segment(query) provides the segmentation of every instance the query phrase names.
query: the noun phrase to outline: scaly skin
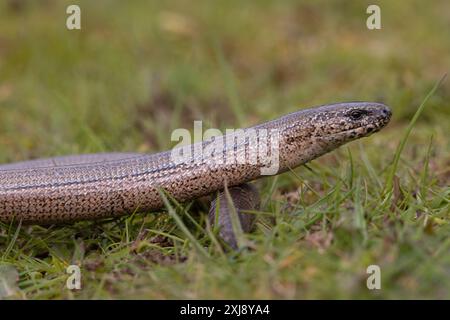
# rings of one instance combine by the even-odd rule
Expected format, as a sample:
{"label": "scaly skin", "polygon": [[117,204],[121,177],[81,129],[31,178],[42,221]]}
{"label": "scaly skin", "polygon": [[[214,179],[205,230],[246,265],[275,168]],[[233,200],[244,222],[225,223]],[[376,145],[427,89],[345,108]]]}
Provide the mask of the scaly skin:
{"label": "scaly skin", "polygon": [[[164,190],[180,202],[188,201],[224,189],[225,182],[231,188],[262,177],[261,172],[262,162],[241,164],[218,163],[210,156],[205,156],[199,162],[177,164],[171,161],[170,150],[152,155],[142,154],[105,154],[62,157],[24,162],[0,166],[0,221],[9,222],[13,220],[41,224],[118,216],[138,211],[155,211],[164,207],[159,193]],[[280,173],[312,160],[350,141],[367,136],[381,129],[389,122],[391,114],[389,108],[381,104],[365,102],[349,102],[322,106],[292,113],[272,121],[253,127],[255,129],[276,129],[280,133],[279,150],[279,170],[275,173]],[[224,155],[244,155],[248,157],[257,153],[257,147],[250,142],[233,146],[226,146],[221,150]],[[201,144],[207,146],[212,141],[206,141]]]}

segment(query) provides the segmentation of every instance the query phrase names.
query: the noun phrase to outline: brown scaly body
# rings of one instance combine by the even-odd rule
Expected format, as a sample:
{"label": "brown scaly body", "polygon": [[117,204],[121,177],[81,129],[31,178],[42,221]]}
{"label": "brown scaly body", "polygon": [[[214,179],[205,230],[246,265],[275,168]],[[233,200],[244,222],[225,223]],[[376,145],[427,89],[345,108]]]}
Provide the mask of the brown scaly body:
{"label": "brown scaly body", "polygon": [[[199,162],[175,164],[171,159],[170,151],[151,155],[141,154],[105,154],[62,157],[0,166],[0,221],[7,222],[21,220],[25,223],[46,223],[61,222],[117,216],[138,211],[154,211],[163,208],[163,202],[159,193],[162,188],[179,201],[187,201],[222,190],[226,182],[230,188],[262,177],[261,172],[262,163],[246,164],[237,164],[217,163],[210,157],[204,157]],[[276,129],[280,133],[279,150],[279,173],[283,172],[314,159],[350,141],[367,136],[381,129],[389,122],[391,114],[389,108],[381,104],[365,102],[350,102],[322,106],[292,113],[272,121],[253,127],[257,129]],[[251,142],[233,147],[225,146],[222,151],[224,155],[234,152],[248,156],[257,152]]]}

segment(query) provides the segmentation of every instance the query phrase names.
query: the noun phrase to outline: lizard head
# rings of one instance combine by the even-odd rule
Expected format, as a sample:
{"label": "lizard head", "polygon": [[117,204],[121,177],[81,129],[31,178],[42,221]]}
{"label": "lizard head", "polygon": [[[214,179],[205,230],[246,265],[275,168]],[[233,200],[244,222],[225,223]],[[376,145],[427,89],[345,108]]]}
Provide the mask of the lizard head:
{"label": "lizard head", "polygon": [[283,126],[282,135],[284,138],[284,152],[282,152],[283,157],[287,166],[293,167],[311,160],[321,155],[339,147],[353,140],[368,136],[380,130],[387,125],[390,120],[392,114],[389,108],[383,104],[371,102],[346,102],[297,111],[281,119]]}
{"label": "lizard head", "polygon": [[342,103],[324,107],[316,108],[317,112],[311,116],[311,120],[315,125],[315,136],[332,140],[337,143],[341,141],[345,143],[352,140],[368,136],[382,129],[390,120],[392,114],[389,108],[383,104],[370,102],[351,102],[347,103]]}

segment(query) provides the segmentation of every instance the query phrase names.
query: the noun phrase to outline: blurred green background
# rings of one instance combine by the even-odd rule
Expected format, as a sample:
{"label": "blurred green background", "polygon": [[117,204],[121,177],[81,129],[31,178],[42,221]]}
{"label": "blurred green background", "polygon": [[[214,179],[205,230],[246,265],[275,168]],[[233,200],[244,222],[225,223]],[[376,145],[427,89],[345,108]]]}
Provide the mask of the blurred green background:
{"label": "blurred green background", "polygon": [[[379,101],[391,106],[394,115],[390,125],[381,132],[313,162],[311,171],[299,169],[302,181],[290,174],[262,181],[264,210],[277,216],[277,228],[262,222],[253,238],[258,249],[243,256],[225,255],[212,251],[210,261],[199,260],[182,236],[166,246],[153,242],[154,233],[141,234],[143,229],[176,232],[174,223],[165,214],[160,218],[141,217],[102,225],[86,222],[67,227],[24,227],[17,231],[9,225],[0,225],[0,261],[14,265],[20,275],[14,297],[35,298],[359,298],[450,298],[449,214],[450,146],[449,130],[450,112],[450,84],[448,79],[431,98],[414,128],[401,159],[397,174],[397,200],[402,193],[403,204],[386,216],[381,189],[384,177],[407,125],[420,103],[436,82],[450,69],[450,1],[169,1],[41,1],[9,0],[0,2],[0,163],[55,155],[108,151],[156,152],[171,147],[170,132],[179,127],[192,129],[193,120],[203,120],[207,126],[225,128],[251,125],[309,106],[348,100]],[[325,216],[312,225],[310,216],[302,214],[307,206],[324,196],[336,185],[336,175],[348,177],[349,151],[357,169],[350,173],[361,189],[343,208],[334,208],[337,200],[330,199],[316,212],[335,212],[329,218]],[[187,256],[187,262],[168,263],[136,262],[129,246],[138,240],[145,243],[138,251],[140,256],[152,248],[166,257],[173,254]],[[89,274],[83,290],[74,293],[64,289],[65,278],[64,267],[74,261],[83,265]],[[383,290],[370,292],[365,286],[365,268],[369,263],[382,264]],[[81,30],[66,30],[66,7],[77,3],[81,9]],[[371,3],[381,7],[382,30],[368,30],[366,8]],[[290,208],[298,190],[307,184],[317,191],[314,195],[305,192],[302,207]],[[117,267],[123,264],[133,271],[128,273]],[[428,195],[417,198],[418,189]],[[97,261],[101,267],[92,267]]]}

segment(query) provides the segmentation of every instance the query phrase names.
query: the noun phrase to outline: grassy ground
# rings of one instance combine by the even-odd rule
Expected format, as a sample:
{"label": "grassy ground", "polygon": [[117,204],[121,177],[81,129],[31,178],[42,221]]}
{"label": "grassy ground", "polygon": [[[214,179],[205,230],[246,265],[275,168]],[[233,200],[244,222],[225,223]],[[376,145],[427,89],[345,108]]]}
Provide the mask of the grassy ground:
{"label": "grassy ground", "polygon": [[[256,232],[248,236],[254,250],[224,254],[208,232],[204,219],[205,205],[197,203],[178,213],[196,240],[192,241],[167,213],[141,215],[112,220],[43,227],[0,224],[0,297],[32,299],[94,298],[450,298],[450,211],[449,207],[450,155],[450,80],[446,82],[431,96],[416,123],[401,154],[396,151],[418,106],[450,66],[450,3],[446,1],[380,1],[383,30],[369,31],[365,26],[367,2],[289,1],[178,1],[169,3],[157,1],[78,1],[82,11],[82,31],[67,31],[65,7],[74,1],[40,1],[10,0],[0,2],[0,163],[47,156],[104,151],[159,151],[171,146],[170,133],[177,127],[192,128],[194,119],[203,120],[208,126],[221,128],[251,125],[306,106],[348,100],[375,100],[391,105],[394,115],[390,125],[383,131],[323,157],[292,172],[259,181],[263,201]],[[74,292],[65,288],[67,265],[80,264],[82,273],[82,289]],[[383,289],[370,291],[366,286],[366,267],[372,264],[381,266]],[[187,213],[199,222],[199,227],[191,222]],[[200,254],[198,247],[206,247],[206,254]],[[395,155],[401,155],[396,166]]]}

